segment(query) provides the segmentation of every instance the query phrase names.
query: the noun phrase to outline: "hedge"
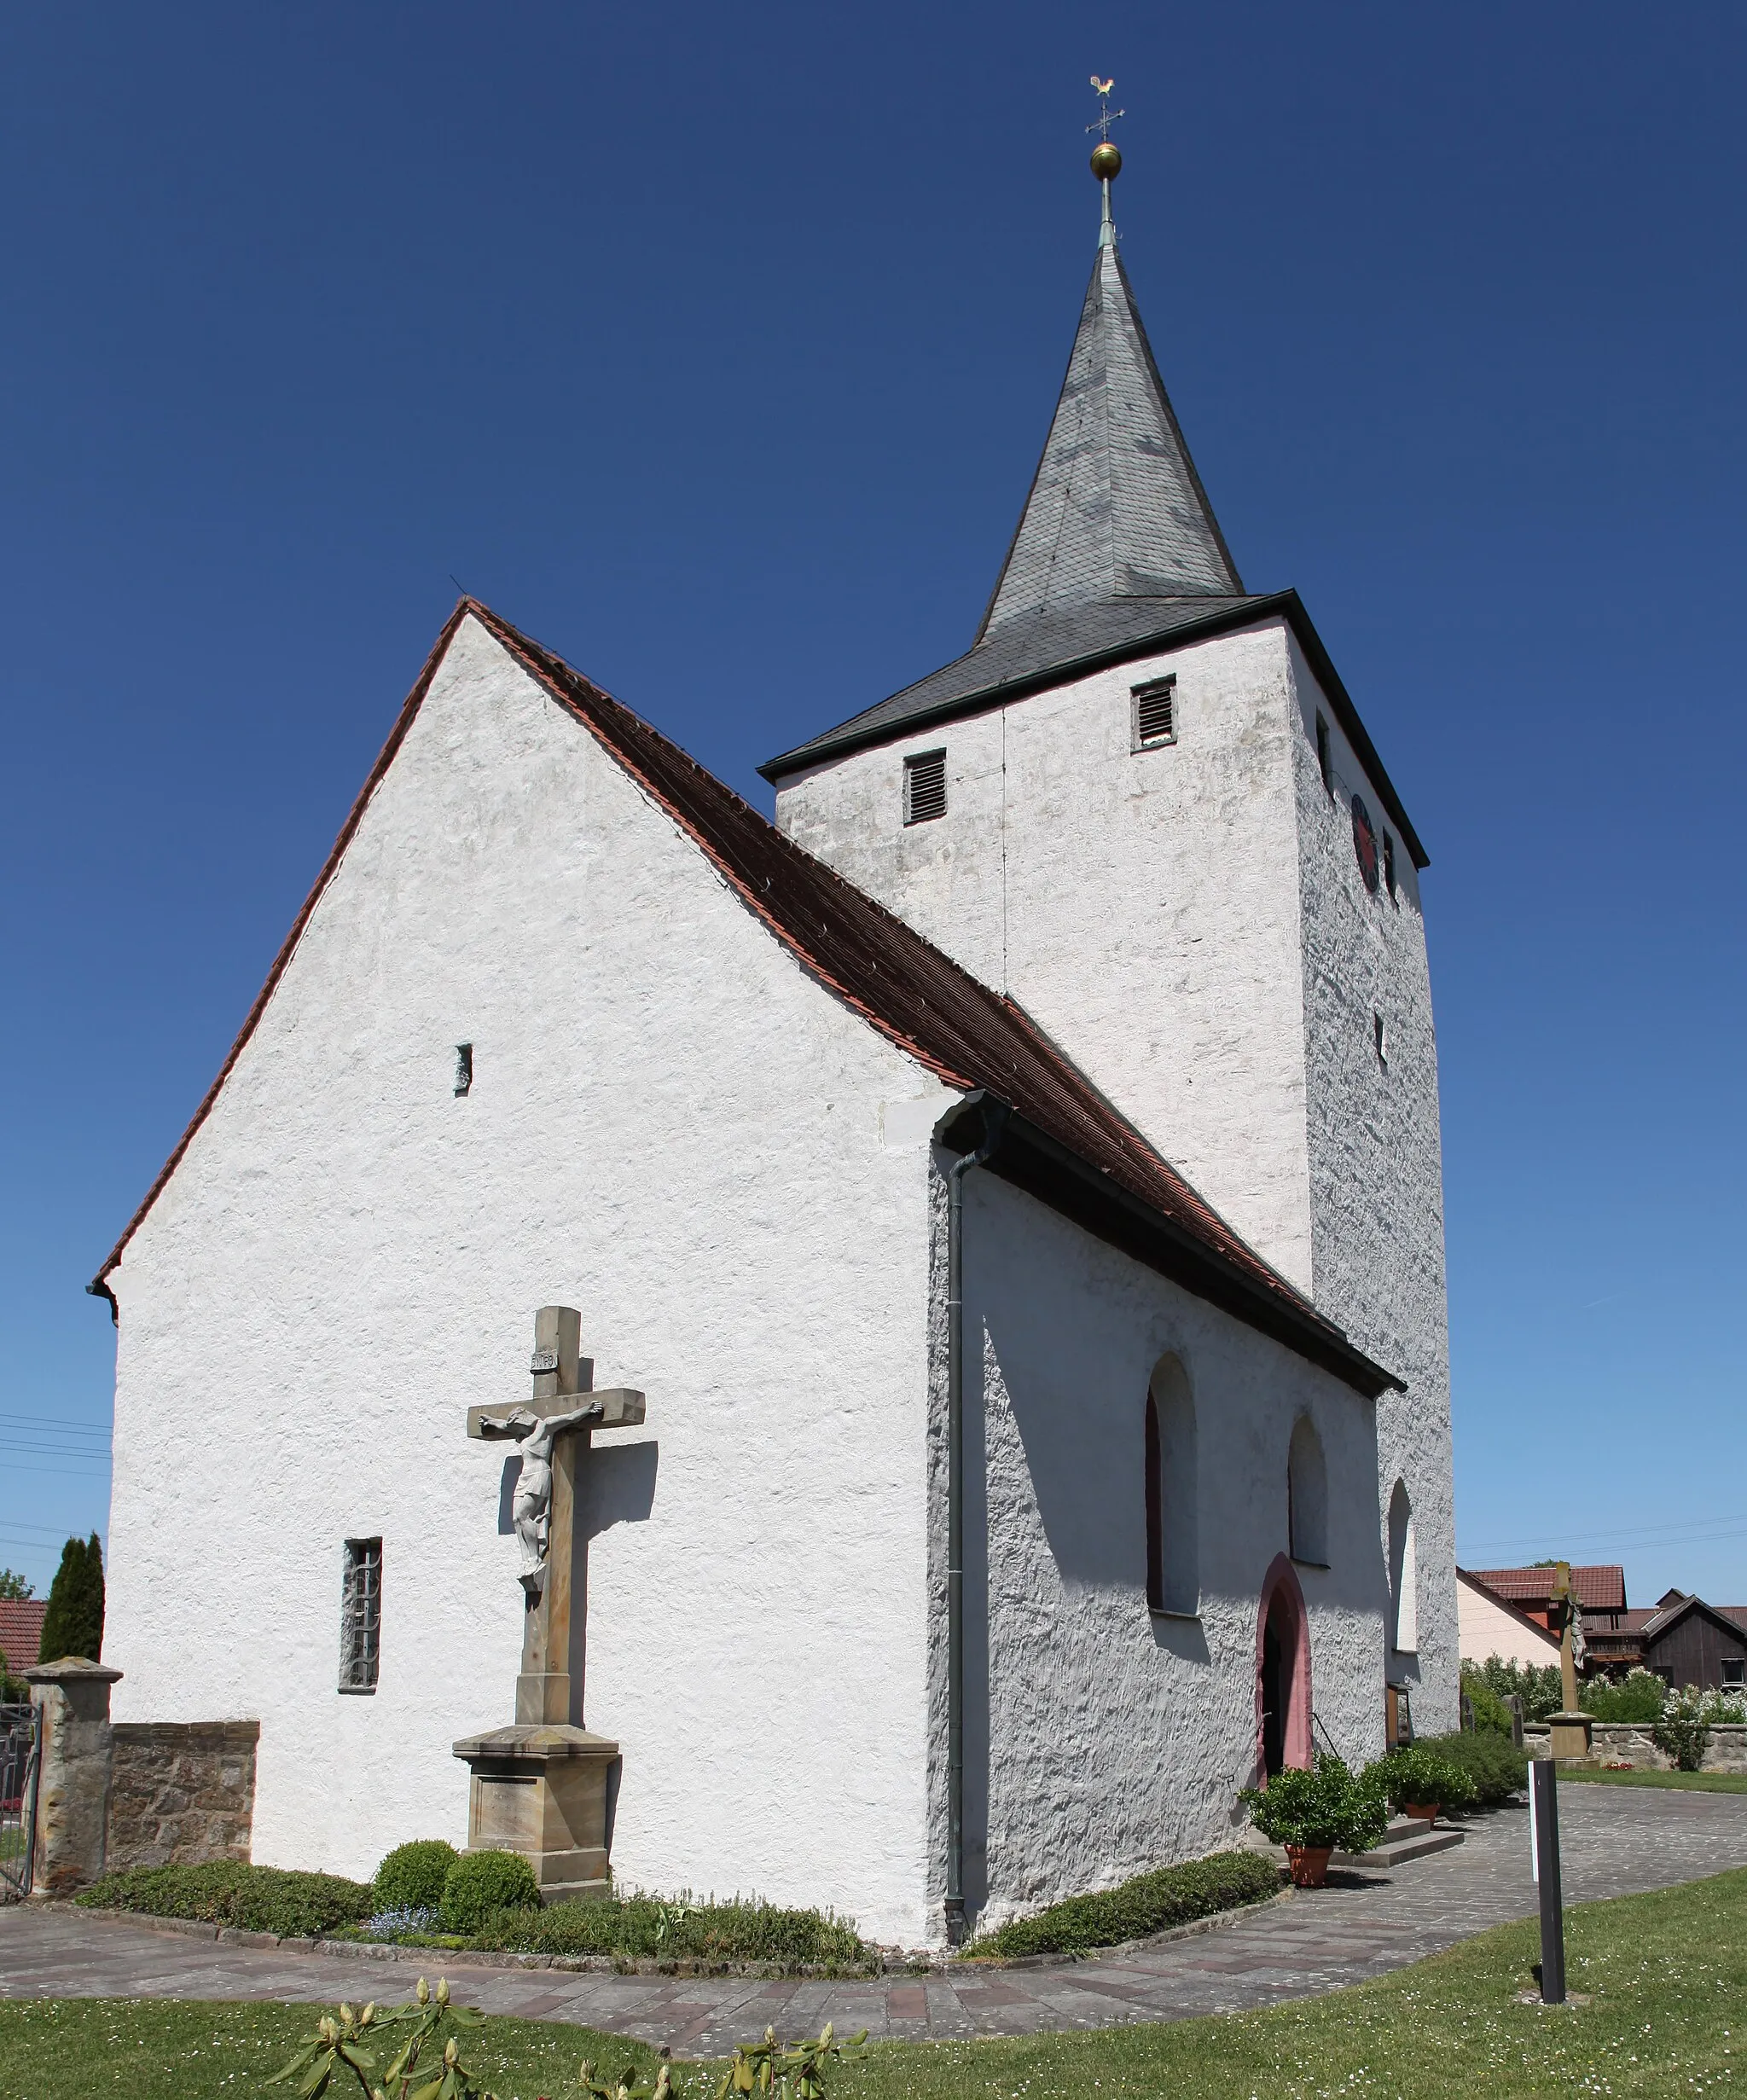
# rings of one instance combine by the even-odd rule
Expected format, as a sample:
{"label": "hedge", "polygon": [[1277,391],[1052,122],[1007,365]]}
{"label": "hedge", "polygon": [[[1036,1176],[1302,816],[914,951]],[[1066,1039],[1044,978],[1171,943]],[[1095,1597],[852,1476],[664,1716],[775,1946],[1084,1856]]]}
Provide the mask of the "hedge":
{"label": "hedge", "polygon": [[707,1901],[631,1895],[621,1898],[560,1902],[542,1911],[506,1910],[486,1918],[469,1944],[479,1949],[693,1962],[766,1964],[792,1970],[811,1968],[867,1971],[878,1967],[878,1958],[848,1922],[814,1910],[785,1909],[755,1900]]}
{"label": "hedge", "polygon": [[1251,1851],[1229,1851],[1137,1876],[1107,1891],[1069,1898],[1028,1917],[1013,1920],[971,1942],[968,1954],[1017,1957],[1044,1953],[1072,1953],[1135,1940],[1226,1910],[1256,1903],[1278,1893],[1280,1872],[1269,1859]]}
{"label": "hedge", "polygon": [[450,1865],[444,1880],[438,1917],[444,1932],[465,1935],[477,1931],[487,1917],[505,1911],[538,1910],[542,1899],[537,1878],[530,1862],[519,1853],[505,1850],[488,1850],[461,1854]]}
{"label": "hedge", "polygon": [[372,1886],[322,1873],[281,1870],[233,1861],[135,1869],[107,1876],[74,1900],[81,1906],[196,1921],[291,1937],[313,1937],[369,1917],[377,1906]]}
{"label": "hedge", "polygon": [[1528,1761],[1524,1753],[1515,1749],[1508,1737],[1479,1731],[1419,1738],[1415,1747],[1429,1750],[1440,1758],[1461,1768],[1473,1784],[1479,1806],[1497,1806],[1528,1784]]}

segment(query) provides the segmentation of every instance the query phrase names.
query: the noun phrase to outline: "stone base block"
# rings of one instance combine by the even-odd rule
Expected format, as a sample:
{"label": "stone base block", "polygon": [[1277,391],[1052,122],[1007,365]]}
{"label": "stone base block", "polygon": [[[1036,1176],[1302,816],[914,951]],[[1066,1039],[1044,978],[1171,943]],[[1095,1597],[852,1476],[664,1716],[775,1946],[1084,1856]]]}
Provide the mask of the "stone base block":
{"label": "stone base block", "polygon": [[1548,1716],[1550,1755],[1555,1762],[1585,1762],[1591,1757],[1592,1716],[1583,1712],[1560,1712]]}
{"label": "stone base block", "polygon": [[548,1900],[605,1895],[610,1888],[608,1836],[607,1824],[608,1778],[619,1754],[617,1743],[565,1723],[501,1728],[455,1743],[454,1754],[470,1765],[468,1851],[515,1850],[529,1860]]}

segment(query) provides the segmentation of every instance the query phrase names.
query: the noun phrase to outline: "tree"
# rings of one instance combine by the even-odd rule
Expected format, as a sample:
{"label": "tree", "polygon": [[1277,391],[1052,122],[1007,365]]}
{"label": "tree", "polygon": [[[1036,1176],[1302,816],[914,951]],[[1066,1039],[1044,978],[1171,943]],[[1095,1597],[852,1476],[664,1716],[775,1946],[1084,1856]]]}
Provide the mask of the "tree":
{"label": "tree", "polygon": [[44,1622],[38,1660],[48,1662],[72,1656],[100,1660],[104,1614],[104,1586],[101,1545],[94,1532],[86,1543],[70,1538],[63,1549],[60,1565],[52,1583]]}
{"label": "tree", "polygon": [[11,1601],[21,1601],[32,1598],[34,1593],[33,1585],[24,1577],[8,1568],[0,1568],[0,1600]]}

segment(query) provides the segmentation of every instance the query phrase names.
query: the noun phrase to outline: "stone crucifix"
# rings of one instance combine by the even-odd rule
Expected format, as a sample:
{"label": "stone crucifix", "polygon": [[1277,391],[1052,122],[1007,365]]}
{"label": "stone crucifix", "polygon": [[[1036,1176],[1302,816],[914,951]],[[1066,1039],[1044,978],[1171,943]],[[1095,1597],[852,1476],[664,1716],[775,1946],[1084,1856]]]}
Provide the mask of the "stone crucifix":
{"label": "stone crucifix", "polygon": [[509,1409],[474,1407],[467,1410],[468,1436],[516,1443],[522,1464],[513,1500],[512,1517],[521,1552],[525,1612],[522,1665],[517,1685],[515,1717],[518,1726],[582,1725],[585,1668],[586,1542],[576,1523],[579,1457],[588,1451],[593,1429],[643,1423],[646,1396],[630,1389],[593,1389],[593,1361],[579,1355],[581,1313],[572,1308],[549,1305],[536,1314],[531,1400]]}

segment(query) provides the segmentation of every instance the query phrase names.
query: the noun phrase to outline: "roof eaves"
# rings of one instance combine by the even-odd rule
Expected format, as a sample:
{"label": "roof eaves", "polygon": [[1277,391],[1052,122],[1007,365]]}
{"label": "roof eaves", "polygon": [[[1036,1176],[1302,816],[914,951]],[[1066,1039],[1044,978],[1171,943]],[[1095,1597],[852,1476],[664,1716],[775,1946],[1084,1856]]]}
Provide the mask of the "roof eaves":
{"label": "roof eaves", "polygon": [[867,722],[868,710],[840,728],[763,762],[757,769],[772,785],[815,764],[910,737],[936,725],[981,714],[1099,671],[1199,640],[1256,625],[1272,617],[1286,617],[1350,744],[1419,869],[1429,867],[1429,856],[1297,589],[1248,597],[1241,605],[1222,605],[1204,616],[1159,629],[982,687],[895,720]]}
{"label": "roof eaves", "polygon": [[936,1140],[962,1157],[996,1133],[989,1109],[1000,1106],[999,1140],[987,1169],[1098,1238],[1338,1377],[1367,1398],[1375,1399],[1386,1390],[1406,1391],[1404,1383],[1361,1351],[1285,1279],[1269,1272],[1271,1286],[1084,1158],[991,1094],[979,1088],[948,1110],[935,1129]]}

